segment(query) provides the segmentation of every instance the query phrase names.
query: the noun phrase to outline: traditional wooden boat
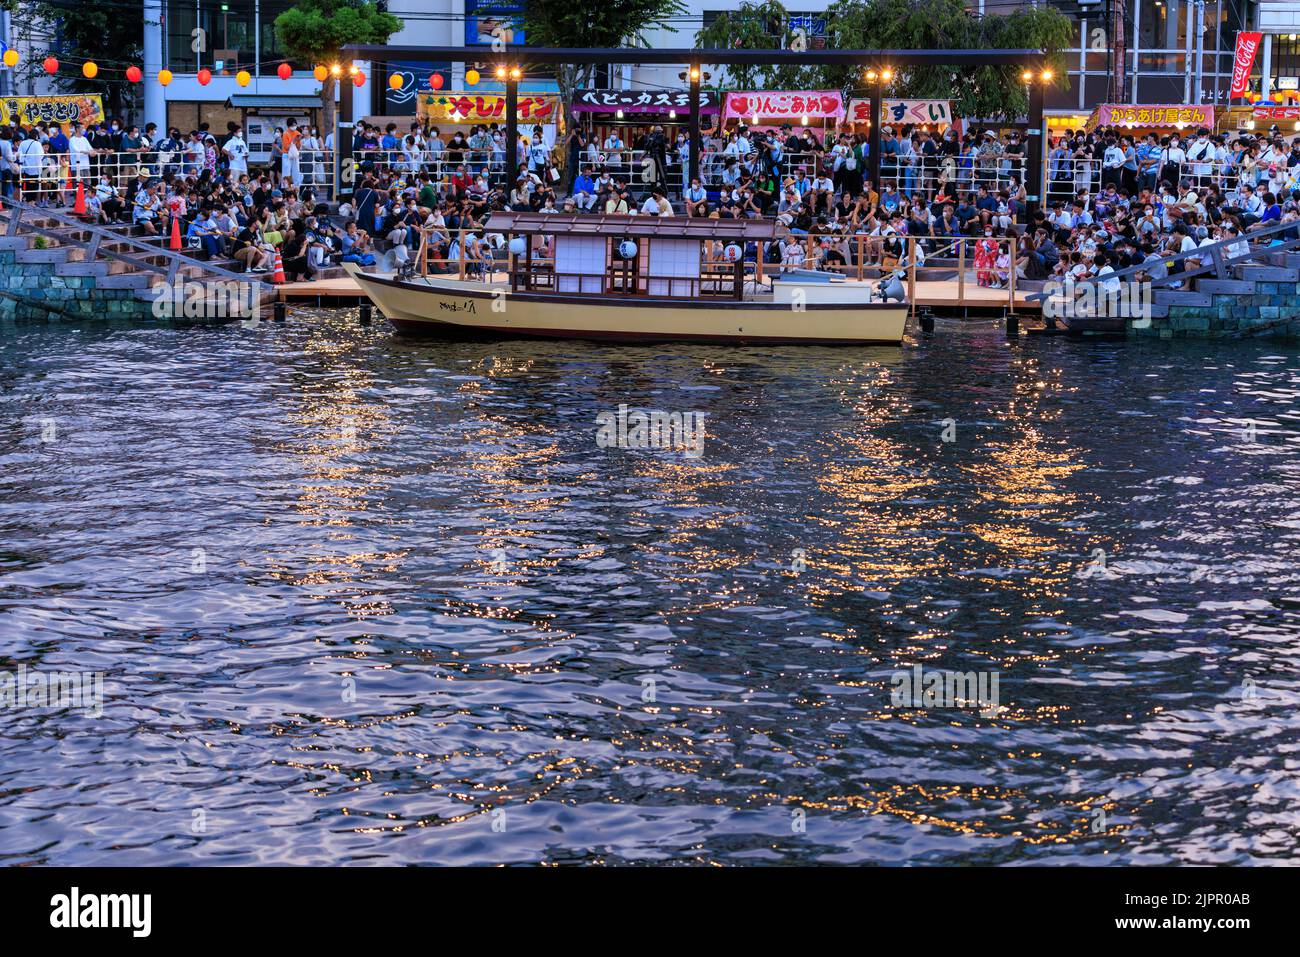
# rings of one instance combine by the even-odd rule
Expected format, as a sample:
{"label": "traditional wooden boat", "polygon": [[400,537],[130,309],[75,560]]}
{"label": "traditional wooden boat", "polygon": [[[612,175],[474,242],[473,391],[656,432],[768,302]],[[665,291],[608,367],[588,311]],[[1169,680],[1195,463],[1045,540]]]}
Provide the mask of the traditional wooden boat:
{"label": "traditional wooden boat", "polygon": [[[765,344],[899,344],[909,312],[906,301],[888,301],[871,282],[847,280],[834,274],[800,269],[764,274],[763,249],[775,239],[775,224],[759,220],[720,220],[700,218],[497,212],[487,221],[486,234],[501,234],[509,254],[507,269],[465,254],[466,242],[449,275],[429,274],[423,248],[419,274],[365,272],[351,264],[347,269],[367,296],[400,330],[446,336],[478,335],[618,340],[632,342],[712,342]],[[757,262],[745,262],[747,245],[756,253]]]}

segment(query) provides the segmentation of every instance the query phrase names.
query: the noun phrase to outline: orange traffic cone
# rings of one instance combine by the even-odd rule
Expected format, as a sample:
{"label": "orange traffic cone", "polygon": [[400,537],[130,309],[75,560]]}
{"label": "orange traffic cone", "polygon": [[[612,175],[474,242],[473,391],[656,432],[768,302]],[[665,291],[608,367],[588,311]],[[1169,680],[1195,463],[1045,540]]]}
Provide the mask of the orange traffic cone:
{"label": "orange traffic cone", "polygon": [[169,247],[172,251],[177,251],[182,248],[182,244],[180,228],[180,218],[173,212],[172,219],[172,226]]}
{"label": "orange traffic cone", "polygon": [[287,281],[280,252],[277,250],[275,254],[274,265],[271,280],[272,284],[285,284]]}
{"label": "orange traffic cone", "polygon": [[78,215],[86,215],[87,211],[85,195],[84,183],[78,178],[76,193],[76,197],[74,207],[74,213]]}

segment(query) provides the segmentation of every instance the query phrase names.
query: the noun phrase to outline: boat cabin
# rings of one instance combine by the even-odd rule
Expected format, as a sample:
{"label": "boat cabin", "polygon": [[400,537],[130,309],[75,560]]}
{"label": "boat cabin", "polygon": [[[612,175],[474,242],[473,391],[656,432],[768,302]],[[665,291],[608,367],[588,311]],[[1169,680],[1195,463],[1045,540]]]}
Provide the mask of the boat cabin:
{"label": "boat cabin", "polygon": [[764,244],[774,238],[775,224],[767,221],[626,215],[550,214],[506,211],[493,213],[486,228],[508,236],[509,278],[512,292],[581,296],[695,300],[744,299],[746,243]]}

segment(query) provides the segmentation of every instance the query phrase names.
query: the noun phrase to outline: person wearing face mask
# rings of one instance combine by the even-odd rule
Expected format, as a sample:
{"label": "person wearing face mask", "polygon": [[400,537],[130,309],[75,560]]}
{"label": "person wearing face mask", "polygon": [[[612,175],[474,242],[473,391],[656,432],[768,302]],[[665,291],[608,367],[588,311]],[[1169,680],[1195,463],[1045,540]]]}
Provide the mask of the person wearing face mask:
{"label": "person wearing face mask", "polygon": [[695,177],[683,195],[687,216],[703,216],[707,205],[707,193],[702,186],[699,177]]}
{"label": "person wearing face mask", "polygon": [[985,226],[983,230],[983,237],[975,242],[974,257],[974,263],[978,285],[985,287],[991,287],[997,285],[996,266],[999,250],[999,244],[994,237],[994,229],[990,226]]}
{"label": "person wearing face mask", "polygon": [[1186,154],[1181,145],[1180,137],[1176,134],[1166,138],[1162,143],[1160,180],[1176,186],[1181,180],[1183,164],[1186,160]]}
{"label": "person wearing face mask", "polygon": [[81,122],[73,122],[72,127],[72,135],[68,140],[68,152],[71,175],[74,180],[86,180],[90,178],[92,146],[89,140],[85,135]]}
{"label": "person wearing face mask", "polygon": [[223,151],[228,160],[231,179],[235,181],[248,172],[248,160],[249,150],[242,136],[242,130],[236,127],[231,134],[224,147]]}

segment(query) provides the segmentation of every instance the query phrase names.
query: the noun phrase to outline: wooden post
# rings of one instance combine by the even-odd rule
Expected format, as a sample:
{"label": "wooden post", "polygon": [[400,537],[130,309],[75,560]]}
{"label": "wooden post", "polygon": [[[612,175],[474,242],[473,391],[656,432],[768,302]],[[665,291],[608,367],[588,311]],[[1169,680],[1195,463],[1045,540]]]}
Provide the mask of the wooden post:
{"label": "wooden post", "polygon": [[908,259],[909,263],[908,288],[909,309],[911,317],[915,319],[916,304],[916,237],[908,237],[909,254]]}
{"label": "wooden post", "polygon": [[1009,237],[1009,251],[1010,265],[1008,282],[1009,296],[1010,301],[1009,308],[1011,314],[1015,314],[1016,265],[1017,253],[1017,240],[1015,236]]}
{"label": "wooden post", "polygon": [[762,284],[764,276],[763,271],[765,252],[765,244],[762,240],[758,240],[756,247],[756,284]]}
{"label": "wooden post", "polygon": [[965,250],[967,237],[962,236],[957,239],[959,256],[958,254],[958,304],[964,307],[965,303],[966,271],[966,257]]}
{"label": "wooden post", "polygon": [[685,186],[689,186],[690,181],[700,176],[701,131],[700,126],[700,106],[701,68],[698,63],[688,64],[688,95],[690,100],[688,118],[688,177]]}
{"label": "wooden post", "polygon": [[507,63],[507,75],[505,83],[505,93],[506,133],[505,181],[504,188],[508,205],[511,192],[515,187],[518,174],[518,155],[517,151],[518,127],[518,81],[513,70]]}

